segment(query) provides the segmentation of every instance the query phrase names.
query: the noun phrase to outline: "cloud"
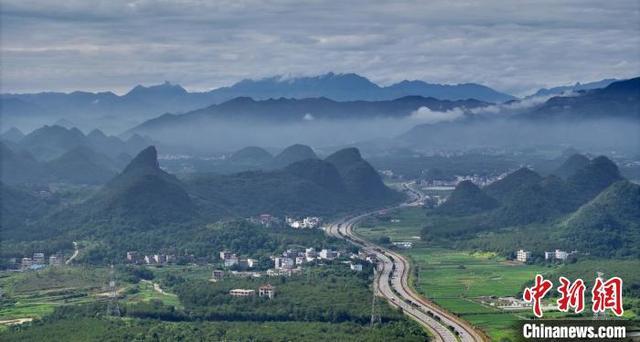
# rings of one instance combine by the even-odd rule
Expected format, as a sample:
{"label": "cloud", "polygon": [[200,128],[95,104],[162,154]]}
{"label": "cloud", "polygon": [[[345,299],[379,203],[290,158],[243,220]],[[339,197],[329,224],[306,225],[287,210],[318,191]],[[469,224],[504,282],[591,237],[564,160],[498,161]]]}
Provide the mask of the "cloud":
{"label": "cloud", "polygon": [[518,1],[436,1],[418,2],[408,0],[394,2],[358,0],[334,3],[286,0],[257,1],[143,0],[98,0],[89,2],[81,0],[4,0],[0,15],[2,46],[3,92],[86,89],[126,91],[136,84],[150,84],[170,80],[195,91],[228,85],[244,78],[259,78],[281,74],[311,75],[328,72],[356,72],[384,85],[406,79],[419,79],[436,83],[481,83],[518,95],[528,94],[537,88],[612,77],[625,78],[640,74],[640,33],[640,3],[636,0],[625,0],[613,2],[564,0]]}
{"label": "cloud", "polygon": [[303,116],[303,120],[307,121],[311,121],[315,120],[315,118],[311,113],[307,113]]}
{"label": "cloud", "polygon": [[464,116],[465,110],[462,108],[454,108],[450,110],[446,111],[434,111],[424,106],[419,108],[411,114],[410,119],[422,123],[426,123],[431,124],[440,122],[444,122],[453,121],[460,118]]}

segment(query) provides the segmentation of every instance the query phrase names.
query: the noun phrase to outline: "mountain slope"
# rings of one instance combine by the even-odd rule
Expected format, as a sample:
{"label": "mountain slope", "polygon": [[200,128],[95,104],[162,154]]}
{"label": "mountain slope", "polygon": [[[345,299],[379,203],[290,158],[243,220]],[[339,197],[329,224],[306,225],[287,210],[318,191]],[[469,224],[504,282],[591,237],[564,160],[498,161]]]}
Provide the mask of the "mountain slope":
{"label": "mountain slope", "polygon": [[501,201],[505,201],[506,200],[521,188],[539,183],[543,178],[535,172],[527,168],[521,168],[511,173],[504,178],[492,183],[483,189],[488,195]]}
{"label": "mountain slope", "polygon": [[622,179],[616,164],[603,155],[590,161],[588,165],[581,169],[576,171],[572,176],[567,179],[568,184],[573,188],[574,188],[579,197],[579,200],[583,203],[593,198],[603,190],[617,181]]}
{"label": "mountain slope", "polygon": [[498,206],[498,202],[484,193],[481,189],[470,181],[463,181],[458,184],[455,189],[444,203],[437,208],[437,212],[448,215],[467,215],[474,214],[496,208]]}
{"label": "mountain slope", "polygon": [[270,161],[274,158],[270,153],[263,149],[259,147],[254,146],[250,146],[241,149],[235,152],[229,157],[229,161],[233,163],[260,165]]}
{"label": "mountain slope", "polygon": [[566,179],[572,176],[577,172],[582,169],[588,166],[590,161],[586,156],[579,154],[574,154],[567,158],[563,164],[551,173],[561,178]]}
{"label": "mountain slope", "polygon": [[308,159],[316,159],[318,158],[314,151],[309,146],[300,144],[295,144],[285,148],[285,149],[275,156],[269,165],[272,168],[277,169],[285,167],[290,164]]}
{"label": "mountain slope", "polygon": [[[581,251],[588,251],[592,254],[619,257],[631,255],[640,256],[640,186],[627,181],[618,181],[610,186],[591,201],[583,206],[569,217],[563,224],[566,230],[565,237]],[[627,255],[618,255],[618,250],[624,250]]]}
{"label": "mountain slope", "polygon": [[77,184],[102,184],[114,177],[117,169],[116,164],[107,157],[92,150],[85,146],[78,146],[59,157],[46,163],[46,166],[53,176],[56,181]]}
{"label": "mountain slope", "polygon": [[95,223],[107,224],[139,230],[146,230],[161,226],[191,222],[197,215],[195,208],[189,196],[178,179],[160,169],[157,158],[157,150],[152,146],[140,152],[121,173],[110,181],[92,198],[82,205],[87,211],[87,219]]}
{"label": "mountain slope", "polygon": [[379,201],[393,196],[391,191],[384,184],[380,176],[374,168],[366,161],[362,158],[358,149],[354,148],[348,148],[337,151],[324,160],[334,165],[340,174],[348,191],[359,198],[372,201]]}

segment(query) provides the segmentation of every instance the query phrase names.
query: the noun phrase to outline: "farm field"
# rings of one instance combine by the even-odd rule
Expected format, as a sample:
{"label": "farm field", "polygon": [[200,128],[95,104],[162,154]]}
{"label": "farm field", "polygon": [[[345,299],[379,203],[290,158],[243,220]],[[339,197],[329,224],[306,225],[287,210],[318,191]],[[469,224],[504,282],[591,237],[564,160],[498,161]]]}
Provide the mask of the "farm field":
{"label": "farm field", "polygon": [[430,246],[413,237],[418,236],[427,218],[421,208],[406,208],[388,214],[384,217],[369,220],[358,226],[357,233],[370,240],[375,241],[383,236],[388,236],[393,241],[403,240],[414,241],[414,248],[400,251],[409,257],[416,271],[413,276],[413,284],[418,291],[444,308],[456,314],[485,331],[494,340],[516,337],[512,325],[519,319],[518,313],[506,312],[479,302],[478,297],[491,296],[503,297],[518,296],[524,284],[532,279],[536,273],[547,274],[553,273],[557,268],[535,265],[526,265],[510,261],[493,253],[483,253]]}

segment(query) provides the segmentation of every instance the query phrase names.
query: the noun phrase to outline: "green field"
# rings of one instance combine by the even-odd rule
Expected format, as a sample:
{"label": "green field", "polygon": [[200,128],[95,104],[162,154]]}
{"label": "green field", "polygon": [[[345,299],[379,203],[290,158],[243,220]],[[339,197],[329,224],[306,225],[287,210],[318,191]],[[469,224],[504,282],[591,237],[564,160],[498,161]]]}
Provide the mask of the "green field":
{"label": "green field", "polygon": [[512,337],[516,334],[511,328],[518,318],[515,314],[501,311],[495,308],[478,303],[477,298],[483,296],[517,296],[524,283],[532,279],[536,273],[548,273],[554,269],[541,266],[526,265],[510,262],[491,253],[475,253],[428,247],[410,249],[405,253],[410,256],[419,271],[418,277],[414,279],[416,289],[444,308],[459,315],[468,321],[484,330],[492,339],[497,340],[506,337]]}
{"label": "green field", "polygon": [[408,208],[394,212],[387,217],[371,218],[367,219],[359,225],[358,233],[364,237],[371,240],[375,240],[382,236],[386,236],[390,237],[392,241],[414,241],[419,240],[420,233],[425,217],[424,211],[416,208]]}
{"label": "green field", "polygon": [[[548,267],[522,264],[509,261],[492,253],[482,253],[429,246],[414,238],[414,248],[401,251],[409,257],[418,273],[413,275],[413,282],[416,289],[442,307],[458,315],[486,332],[493,340],[514,337],[516,333],[511,327],[518,318],[517,313],[504,312],[494,307],[482,304],[478,301],[478,297],[489,296],[517,296],[524,284],[534,278],[537,273],[549,274],[556,269]],[[382,219],[374,218],[365,222],[357,228],[357,232],[364,237],[374,241],[382,236],[389,236],[392,241],[407,240],[419,235],[426,218],[423,210],[419,208],[405,208],[389,214]],[[400,220],[394,223],[390,220]]]}

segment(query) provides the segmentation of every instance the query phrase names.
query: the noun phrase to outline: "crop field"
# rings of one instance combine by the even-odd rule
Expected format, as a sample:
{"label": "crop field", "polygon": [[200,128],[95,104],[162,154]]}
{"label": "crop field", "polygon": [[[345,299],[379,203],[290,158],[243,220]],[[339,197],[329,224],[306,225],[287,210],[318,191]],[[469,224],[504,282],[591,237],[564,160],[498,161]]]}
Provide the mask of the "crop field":
{"label": "crop field", "polygon": [[424,211],[418,208],[406,208],[406,209],[395,211],[387,217],[371,219],[366,221],[359,225],[358,229],[358,233],[364,237],[371,240],[375,240],[382,236],[386,236],[390,237],[392,241],[414,241],[419,240],[420,233],[425,217]]}
{"label": "crop field", "polygon": [[374,241],[382,236],[389,236],[392,241],[405,240],[415,240],[414,248],[402,251],[405,255],[409,256],[418,273],[413,275],[413,282],[416,289],[442,307],[458,315],[483,330],[494,340],[516,336],[512,326],[519,318],[517,313],[505,312],[493,307],[482,304],[478,301],[478,297],[487,296],[518,296],[526,282],[530,281],[537,273],[550,274],[558,268],[522,264],[509,261],[492,253],[483,253],[427,246],[414,237],[420,235],[421,228],[427,219],[422,208],[406,208],[389,214],[382,219],[378,218],[363,222],[357,229],[357,233],[366,238]]}

